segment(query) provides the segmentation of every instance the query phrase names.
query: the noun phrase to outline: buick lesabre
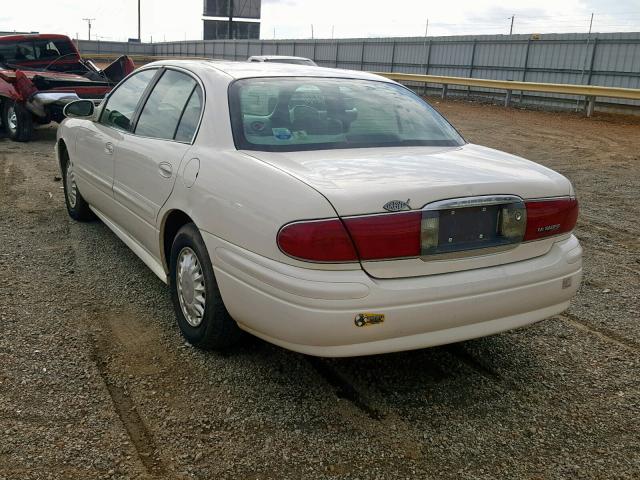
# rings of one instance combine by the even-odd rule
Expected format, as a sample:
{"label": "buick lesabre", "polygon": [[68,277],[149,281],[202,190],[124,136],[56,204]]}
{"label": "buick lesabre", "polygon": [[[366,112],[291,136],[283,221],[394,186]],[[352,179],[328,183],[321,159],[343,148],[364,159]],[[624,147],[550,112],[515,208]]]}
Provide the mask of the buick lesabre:
{"label": "buick lesabre", "polygon": [[125,78],[99,106],[81,100],[67,105],[57,137],[57,155],[63,176],[67,209],[71,217],[82,222],[98,216],[169,287],[179,327],[190,344],[205,348],[227,348],[245,331],[288,349],[319,356],[353,356],[421,348],[489,335],[540,321],[565,310],[580,284],[582,248],[572,232],[579,214],[575,191],[567,178],[545,167],[513,155],[469,143],[430,105],[406,87],[371,73],[267,63],[166,60],[147,65]]}

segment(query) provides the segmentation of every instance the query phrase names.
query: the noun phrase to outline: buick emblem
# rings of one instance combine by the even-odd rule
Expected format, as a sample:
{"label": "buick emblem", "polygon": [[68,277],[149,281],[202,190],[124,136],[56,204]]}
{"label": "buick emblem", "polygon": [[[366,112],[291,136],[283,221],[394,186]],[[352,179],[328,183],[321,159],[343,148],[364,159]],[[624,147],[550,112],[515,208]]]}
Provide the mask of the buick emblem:
{"label": "buick emblem", "polygon": [[410,200],[409,198],[407,201],[395,200],[390,201],[384,204],[383,208],[388,211],[393,212],[401,211],[406,210],[412,210],[409,204]]}

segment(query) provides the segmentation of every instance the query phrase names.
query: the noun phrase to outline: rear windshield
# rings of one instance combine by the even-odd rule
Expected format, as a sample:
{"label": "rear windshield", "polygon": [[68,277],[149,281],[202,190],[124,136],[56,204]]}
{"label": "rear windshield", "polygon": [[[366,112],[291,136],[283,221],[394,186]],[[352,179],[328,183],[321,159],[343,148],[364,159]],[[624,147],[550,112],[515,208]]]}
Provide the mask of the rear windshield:
{"label": "rear windshield", "polygon": [[50,61],[62,56],[66,56],[77,55],[70,41],[59,39],[29,39],[18,41],[3,41],[0,37],[0,62],[10,63],[8,64],[32,61]]}
{"label": "rear windshield", "polygon": [[392,83],[364,80],[304,77],[281,77],[277,78],[255,78],[238,80],[229,87],[231,122],[237,149],[269,151],[293,151],[326,149],[407,146],[459,146],[465,142],[451,125],[422,99],[406,88]]}

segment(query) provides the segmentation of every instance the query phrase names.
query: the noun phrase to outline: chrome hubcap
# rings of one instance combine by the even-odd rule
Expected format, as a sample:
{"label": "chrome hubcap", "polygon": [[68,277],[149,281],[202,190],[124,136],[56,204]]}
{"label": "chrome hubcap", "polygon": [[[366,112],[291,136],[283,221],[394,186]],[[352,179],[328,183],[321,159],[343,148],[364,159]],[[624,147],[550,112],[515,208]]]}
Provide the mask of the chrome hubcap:
{"label": "chrome hubcap", "polygon": [[66,171],[66,183],[65,181],[67,199],[71,208],[75,208],[76,204],[77,196],[75,177],[73,171],[71,163],[68,163]]}
{"label": "chrome hubcap", "polygon": [[205,309],[205,288],[204,277],[200,263],[196,254],[191,248],[185,247],[180,251],[177,261],[177,277],[176,281],[178,297],[182,312],[189,325],[193,327],[198,327],[202,322]]}
{"label": "chrome hubcap", "polygon": [[17,115],[13,106],[10,106],[8,110],[8,119],[7,117],[8,124],[8,128],[12,131],[16,131],[17,127],[18,120],[17,119]]}

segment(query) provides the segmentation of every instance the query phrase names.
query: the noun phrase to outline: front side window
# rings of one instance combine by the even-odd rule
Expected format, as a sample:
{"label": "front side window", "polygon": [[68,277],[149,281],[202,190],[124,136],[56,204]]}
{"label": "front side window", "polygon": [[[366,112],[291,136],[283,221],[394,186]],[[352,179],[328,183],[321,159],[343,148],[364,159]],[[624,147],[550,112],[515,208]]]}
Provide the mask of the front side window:
{"label": "front side window", "polygon": [[100,123],[122,130],[129,131],[137,105],[142,97],[146,88],[157,72],[157,69],[149,69],[137,73],[131,76],[118,86],[109,97],[100,118]]}
{"label": "front side window", "polygon": [[[164,139],[174,139],[180,121],[184,114],[191,118],[194,114],[193,110],[197,109],[197,119],[200,115],[200,104],[193,104],[187,105],[197,85],[196,81],[189,75],[172,70],[166,70],[155,86],[143,108],[136,126],[135,133],[142,136]],[[183,137],[188,133],[186,125],[181,134]]]}
{"label": "front side window", "polygon": [[256,78],[239,80],[233,83],[228,91],[234,140],[238,149],[273,151],[317,150],[322,149],[409,146],[458,146],[464,144],[464,140],[444,118],[419,97],[409,90],[396,84],[367,80],[300,77]]}

